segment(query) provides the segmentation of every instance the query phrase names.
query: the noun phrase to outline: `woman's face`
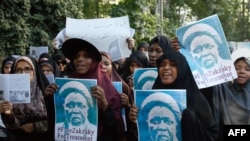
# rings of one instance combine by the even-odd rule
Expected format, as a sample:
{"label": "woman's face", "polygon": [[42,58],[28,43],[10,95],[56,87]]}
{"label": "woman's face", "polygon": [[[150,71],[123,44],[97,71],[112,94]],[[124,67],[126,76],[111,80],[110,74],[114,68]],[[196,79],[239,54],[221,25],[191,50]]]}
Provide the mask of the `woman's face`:
{"label": "woman's face", "polygon": [[5,64],[3,68],[4,74],[9,74],[11,70],[12,64]]}
{"label": "woman's face", "polygon": [[129,66],[129,67],[131,74],[134,74],[135,69],[142,68],[142,66],[136,62],[132,61]]}
{"label": "woman's face", "polygon": [[175,61],[172,61],[168,59],[164,59],[160,64],[159,71],[159,75],[163,84],[172,84],[177,78],[178,69],[177,71],[177,65]]}
{"label": "woman's face", "polygon": [[149,58],[150,64],[152,67],[156,67],[157,66],[156,61],[162,54],[163,56],[163,50],[157,42],[155,43],[153,43],[149,48],[148,54]]}
{"label": "woman's face", "polygon": [[112,68],[112,63],[106,56],[102,55],[101,68],[102,71],[105,72],[110,76],[111,76]]}
{"label": "woman's face", "polygon": [[78,51],[73,60],[73,62],[76,72],[80,74],[86,74],[90,68],[91,65],[93,61],[92,57],[91,59],[90,57],[86,51],[82,50],[81,50],[79,51]]}
{"label": "woman's face", "polygon": [[63,60],[58,60],[57,62],[58,70],[59,68],[60,72],[63,72],[66,66],[66,62],[62,61]]}
{"label": "woman's face", "polygon": [[47,75],[53,74],[53,72],[49,66],[45,65],[43,65],[41,69],[44,74]]}
{"label": "woman's face", "polygon": [[250,66],[248,66],[248,65],[244,60],[240,60],[236,62],[235,65],[236,70],[238,77],[236,80],[237,83],[243,85],[250,79]]}
{"label": "woman's face", "polygon": [[34,77],[34,71],[32,67],[28,62],[22,60],[18,62],[17,63],[15,69],[15,73],[19,73],[20,74],[25,73],[29,73],[30,75],[30,79],[31,81]]}

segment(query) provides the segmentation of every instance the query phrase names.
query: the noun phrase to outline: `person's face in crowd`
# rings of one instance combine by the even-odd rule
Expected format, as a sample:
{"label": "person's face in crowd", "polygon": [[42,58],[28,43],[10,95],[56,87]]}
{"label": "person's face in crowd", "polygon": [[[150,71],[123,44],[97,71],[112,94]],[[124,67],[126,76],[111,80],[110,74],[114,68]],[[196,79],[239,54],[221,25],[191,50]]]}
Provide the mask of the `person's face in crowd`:
{"label": "person's face in crowd", "polygon": [[60,72],[63,72],[65,68],[67,63],[61,60],[58,60],[57,63],[58,68]]}
{"label": "person's face in crowd", "polygon": [[4,74],[10,74],[11,69],[13,64],[5,64],[3,67]]}
{"label": "person's face in crowd", "polygon": [[237,83],[243,85],[250,79],[250,66],[243,60],[239,60],[235,63],[235,67],[238,77],[236,80]]}
{"label": "person's face in crowd", "polygon": [[173,141],[176,135],[177,121],[176,121],[174,113],[169,109],[163,106],[154,106],[150,111],[148,115],[148,120],[149,132],[152,140],[155,141]]}
{"label": "person's face in crowd", "polygon": [[28,62],[24,61],[20,60],[22,61],[17,62],[15,70],[15,73],[20,73],[18,74],[25,73],[29,73],[30,75],[30,79],[31,81],[34,77],[34,71],[32,67]]}
{"label": "person's face in crowd", "polygon": [[196,62],[201,67],[206,69],[210,69],[214,67],[218,62],[219,53],[218,50],[218,46],[214,40],[210,37],[206,35],[201,35],[203,36],[195,37],[190,46],[191,48],[191,53],[194,58]]}
{"label": "person's face in crowd", "polygon": [[149,58],[150,64],[152,67],[156,67],[157,66],[156,61],[162,54],[163,56],[163,50],[158,43],[156,43],[152,44],[149,48],[148,54]]}
{"label": "person's face in crowd", "polygon": [[84,74],[87,73],[90,68],[91,65],[93,61],[87,53],[86,51],[82,50],[80,51],[78,51],[78,52],[73,60],[73,62],[76,72],[80,74]]}
{"label": "person's face in crowd", "polygon": [[139,49],[139,50],[146,54],[147,55],[148,55],[148,51],[146,47],[144,47],[144,46]]}
{"label": "person's face in crowd", "polygon": [[66,121],[73,126],[79,126],[83,124],[84,124],[87,119],[88,111],[88,107],[87,102],[83,95],[81,94],[72,92],[65,98],[64,109],[65,111]]}
{"label": "person's face in crowd", "polygon": [[142,51],[148,58],[148,52],[147,48],[143,46],[144,47],[142,47],[138,50]]}
{"label": "person's face in crowd", "polygon": [[131,74],[134,74],[135,69],[142,68],[142,66],[136,62],[132,61],[131,62],[129,67]]}
{"label": "person's face in crowd", "polygon": [[147,51],[146,47],[142,46],[142,48],[141,46],[139,50],[143,52],[147,52]]}
{"label": "person's face in crowd", "polygon": [[43,65],[41,69],[44,74],[47,75],[53,74],[53,72],[50,68],[49,66],[45,65]]}
{"label": "person's face in crowd", "polygon": [[106,56],[102,55],[101,67],[102,71],[106,72],[109,76],[111,76],[112,70],[112,63]]}
{"label": "person's face in crowd", "polygon": [[168,59],[164,59],[160,64],[159,69],[159,75],[163,84],[171,84],[176,80],[178,71],[177,65],[175,61],[172,61]]}

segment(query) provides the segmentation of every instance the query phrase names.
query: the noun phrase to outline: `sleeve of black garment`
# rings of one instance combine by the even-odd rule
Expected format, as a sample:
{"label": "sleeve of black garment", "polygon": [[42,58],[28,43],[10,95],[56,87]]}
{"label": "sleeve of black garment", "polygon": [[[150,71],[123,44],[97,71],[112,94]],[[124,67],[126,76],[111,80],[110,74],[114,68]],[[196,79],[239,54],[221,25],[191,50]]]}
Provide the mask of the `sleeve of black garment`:
{"label": "sleeve of black garment", "polygon": [[110,127],[115,128],[115,122],[114,111],[113,110],[109,105],[106,110],[103,114],[104,114],[104,128],[106,128],[110,129]]}

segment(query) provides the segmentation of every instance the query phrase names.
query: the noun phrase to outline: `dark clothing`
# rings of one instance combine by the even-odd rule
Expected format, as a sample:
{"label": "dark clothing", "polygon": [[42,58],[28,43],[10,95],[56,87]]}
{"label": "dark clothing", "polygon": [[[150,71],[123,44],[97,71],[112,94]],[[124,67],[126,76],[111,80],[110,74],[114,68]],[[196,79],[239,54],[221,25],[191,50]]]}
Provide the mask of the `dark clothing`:
{"label": "dark clothing", "polygon": [[65,71],[60,71],[59,73],[59,77],[66,77],[71,73],[72,73],[74,69],[73,66],[72,62],[68,63],[67,62],[66,58],[65,57],[62,53],[57,53],[52,55],[52,59],[56,62],[57,65],[66,65],[65,69],[63,70]]}
{"label": "dark clothing", "polygon": [[224,131],[224,125],[250,125],[249,120],[250,106],[249,101],[250,103],[250,81],[246,82],[246,84],[244,85],[240,85],[235,81],[230,81],[222,84],[207,88],[202,89],[202,91],[206,97],[212,107],[215,119],[220,128],[219,134],[218,141],[224,141],[223,135]]}
{"label": "dark clothing", "polygon": [[[35,59],[32,58],[27,56],[22,56],[18,58],[17,59],[15,63],[19,63],[19,60],[25,61],[29,63],[32,62],[34,74],[34,77],[32,81],[31,79],[30,86],[30,92],[31,102],[27,103],[13,104],[12,114],[5,114],[3,113],[1,114],[3,122],[8,130],[10,135],[11,141],[41,141],[48,140],[48,130],[47,111],[45,106],[44,97],[45,87],[49,84],[47,79],[43,73],[41,71]],[[32,133],[28,133],[24,131],[19,128],[23,125],[28,124],[33,124],[34,130]]]}
{"label": "dark clothing", "polygon": [[166,52],[164,53],[171,51],[173,51],[172,44],[171,46],[171,42],[166,36],[160,35],[155,36],[150,42],[149,45],[150,46],[155,43],[158,43],[159,45],[163,50],[163,52]]}
{"label": "dark clothing", "polygon": [[[163,52],[166,53],[170,51],[174,51],[173,50],[170,39],[168,39],[168,37],[162,35],[158,35],[156,36],[150,41],[149,48],[149,53],[151,52],[151,48],[150,50],[151,46],[155,43],[158,43],[160,47],[161,47]],[[155,67],[151,65],[153,64],[150,64],[150,67]],[[149,60],[150,58],[152,59],[149,54]]]}
{"label": "dark clothing", "polygon": [[183,112],[181,123],[182,125],[182,137],[183,141],[215,141],[217,137],[218,133],[218,126],[215,121],[210,107],[208,103],[198,88],[193,77],[192,73],[184,56],[177,52],[170,51],[158,58],[157,63],[157,67],[159,71],[160,64],[163,60],[168,59],[176,62],[178,72],[176,80],[170,84],[163,84],[159,75],[158,75],[152,89],[185,89],[187,93],[187,108]]}
{"label": "dark clothing", "polygon": [[41,63],[40,64],[40,68],[42,68],[44,66],[48,66],[52,71],[54,75],[54,77],[59,77],[60,73],[57,65],[55,61],[51,59],[50,60],[46,60]]}
{"label": "dark clothing", "polygon": [[70,63],[67,63],[65,68],[63,72],[61,72],[61,75],[60,73],[61,77],[67,77],[74,71],[74,67],[72,62],[68,62]]}
{"label": "dark clothing", "polygon": [[38,64],[40,65],[43,61],[47,60],[51,60],[52,59],[50,54],[45,52],[45,53],[40,54],[39,58],[38,59]]}
{"label": "dark clothing", "polygon": [[47,132],[41,134],[35,133],[27,133],[21,130],[9,130],[10,133],[7,139],[6,138],[3,140],[2,139],[1,137],[0,140],[1,141],[45,141],[49,141],[48,138],[49,133]]}
{"label": "dark clothing", "polygon": [[[71,73],[68,78],[89,79],[97,79],[97,84],[103,88],[108,102],[108,106],[105,112],[101,111],[101,107],[98,107],[98,133],[97,140],[100,141],[121,141],[124,136],[124,125],[123,120],[121,114],[121,103],[119,94],[114,87],[110,79],[106,73],[100,71],[100,66],[98,62],[93,62],[90,68],[86,74],[82,74],[82,75],[75,72]],[[51,139],[54,140],[54,136],[55,117],[54,100],[53,96],[46,96],[47,105],[49,121],[49,130]]]}
{"label": "dark clothing", "polygon": [[9,63],[10,64],[14,64],[15,62],[15,58],[11,56],[6,57],[2,62],[1,69],[1,74],[4,74],[4,65]]}
{"label": "dark clothing", "polygon": [[89,79],[97,79],[97,84],[103,88],[108,102],[108,108],[104,113],[101,109],[101,107],[97,107],[99,108],[98,113],[98,138],[97,136],[98,141],[107,141],[106,138],[110,141],[121,141],[124,136],[124,125],[123,120],[121,114],[121,102],[119,93],[117,92],[110,79],[108,75],[100,70],[100,64],[96,62],[93,62],[90,69],[89,69],[87,74],[81,75],[74,72],[70,75],[69,76],[70,78]]}
{"label": "dark clothing", "polygon": [[138,64],[143,68],[148,68],[149,66],[149,61],[146,55],[141,51],[135,51],[128,57],[130,58],[127,58],[125,63],[124,66],[124,71],[121,75],[121,76],[123,79],[128,85],[129,81],[128,83],[128,77],[132,75],[133,72],[130,71],[130,65],[132,62],[136,62]]}

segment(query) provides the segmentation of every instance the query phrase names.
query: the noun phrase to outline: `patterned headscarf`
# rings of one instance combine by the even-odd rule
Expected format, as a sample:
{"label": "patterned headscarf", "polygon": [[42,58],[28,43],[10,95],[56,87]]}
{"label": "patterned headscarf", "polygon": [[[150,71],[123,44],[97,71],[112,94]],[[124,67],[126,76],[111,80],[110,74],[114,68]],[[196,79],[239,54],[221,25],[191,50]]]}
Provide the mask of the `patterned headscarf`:
{"label": "patterned headscarf", "polygon": [[16,61],[14,67],[14,72],[19,61],[25,61],[31,65],[33,69],[34,73],[34,78],[30,83],[30,96],[31,98],[30,103],[14,104],[13,105],[13,111],[14,115],[22,122],[19,124],[25,124],[26,122],[45,119],[47,118],[47,111],[45,107],[44,95],[45,87],[49,84],[46,77],[44,75],[38,67],[36,60],[33,59],[33,58],[26,56],[20,56]]}

